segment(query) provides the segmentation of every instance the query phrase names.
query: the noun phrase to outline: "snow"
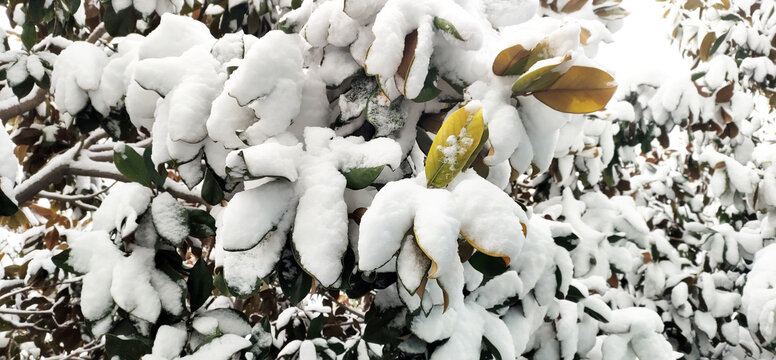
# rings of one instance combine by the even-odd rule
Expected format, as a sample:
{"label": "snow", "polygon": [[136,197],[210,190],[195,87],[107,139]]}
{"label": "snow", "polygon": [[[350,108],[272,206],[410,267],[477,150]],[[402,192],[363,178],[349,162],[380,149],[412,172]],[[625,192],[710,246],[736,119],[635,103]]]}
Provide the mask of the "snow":
{"label": "snow", "polygon": [[117,305],[135,317],[154,323],[161,313],[161,301],[158,294],[151,284],[151,268],[153,268],[155,251],[151,249],[141,248],[136,248],[130,256],[122,258],[113,269],[113,279],[110,289],[110,293]]}
{"label": "snow", "polygon": [[83,280],[83,287],[81,293],[81,310],[85,318],[93,321],[101,319],[114,307],[114,301],[111,295],[113,277],[113,269],[122,258],[122,254],[110,240],[108,233],[103,231],[95,231],[82,233],[75,235],[69,235],[70,253],[68,262],[76,271],[86,273]]}
{"label": "snow", "polygon": [[117,183],[109,192],[98,209],[93,215],[93,230],[99,230],[110,231],[117,230],[121,238],[125,237],[133,233],[138,226],[139,216],[145,212],[149,205],[153,195],[150,189],[137,183]]}
{"label": "snow", "polygon": [[98,46],[85,42],[75,42],[60,53],[55,64],[52,74],[51,83],[54,100],[58,107],[72,115],[76,114],[85,107],[90,98],[99,87],[103,69],[108,63],[108,57]]}
{"label": "snow", "polygon": [[231,358],[234,353],[251,346],[250,342],[242,337],[232,334],[226,334],[203,345],[195,352],[191,355],[181,357],[180,360],[227,360]]}
{"label": "snow", "polygon": [[[277,229],[278,225],[284,218],[289,217],[288,213],[293,204],[293,189],[289,183],[281,180],[276,180],[236,194],[230,202],[223,214],[223,226],[218,228],[218,237],[223,240],[222,245],[224,249],[228,251],[247,250],[251,249],[261,242],[270,231]],[[260,208],[256,209],[256,204],[260,204]]]}
{"label": "snow", "polygon": [[173,196],[165,192],[156,196],[151,204],[151,212],[153,219],[154,227],[160,236],[174,245],[181,245],[188,236],[189,232],[188,221],[188,215],[185,209]]}
{"label": "snow", "polygon": [[187,339],[187,335],[186,331],[170,325],[162,325],[157,331],[152,350],[153,355],[168,359],[172,359],[179,356],[180,353],[185,345]]}

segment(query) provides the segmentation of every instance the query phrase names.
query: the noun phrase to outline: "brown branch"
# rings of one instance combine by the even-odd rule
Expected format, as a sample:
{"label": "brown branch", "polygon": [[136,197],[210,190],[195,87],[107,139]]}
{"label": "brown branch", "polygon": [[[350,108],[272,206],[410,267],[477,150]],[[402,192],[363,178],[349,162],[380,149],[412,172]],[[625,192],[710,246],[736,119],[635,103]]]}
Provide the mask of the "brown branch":
{"label": "brown branch", "polygon": [[7,108],[0,109],[0,119],[4,126],[10,119],[32,110],[45,100],[45,98],[48,93],[45,89],[38,88],[32,97],[28,96],[18,103]]}

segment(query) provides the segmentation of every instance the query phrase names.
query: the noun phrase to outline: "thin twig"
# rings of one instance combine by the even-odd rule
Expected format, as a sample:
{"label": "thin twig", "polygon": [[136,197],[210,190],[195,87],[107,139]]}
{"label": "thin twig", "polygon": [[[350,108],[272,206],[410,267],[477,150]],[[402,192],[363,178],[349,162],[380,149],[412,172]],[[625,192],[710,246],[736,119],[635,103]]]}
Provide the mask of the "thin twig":
{"label": "thin twig", "polygon": [[365,314],[361,311],[341,302],[327,293],[323,292],[322,295],[323,296],[339,305],[349,312],[363,319],[365,318]]}

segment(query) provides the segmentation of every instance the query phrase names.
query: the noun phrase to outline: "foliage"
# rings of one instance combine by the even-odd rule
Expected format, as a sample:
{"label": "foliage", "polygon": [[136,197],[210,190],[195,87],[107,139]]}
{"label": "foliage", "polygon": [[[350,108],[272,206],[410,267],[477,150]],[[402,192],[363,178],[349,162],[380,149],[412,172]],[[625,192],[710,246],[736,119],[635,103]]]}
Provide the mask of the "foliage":
{"label": "foliage", "polygon": [[776,332],[769,326],[776,300],[770,280],[776,184],[771,166],[773,129],[760,105],[774,101],[774,7],[773,3],[690,0],[665,1],[666,16],[676,27],[672,38],[693,66],[661,81],[618,88],[615,77],[594,61],[598,45],[612,36],[626,14],[617,0],[488,1],[420,0],[88,1],[3,2],[21,30],[13,50],[5,37],[0,58],[0,112],[6,131],[0,133],[0,218],[4,228],[0,297],[0,339],[7,357],[207,358],[298,359],[511,359],[515,358],[666,359],[679,357],[772,357]]}

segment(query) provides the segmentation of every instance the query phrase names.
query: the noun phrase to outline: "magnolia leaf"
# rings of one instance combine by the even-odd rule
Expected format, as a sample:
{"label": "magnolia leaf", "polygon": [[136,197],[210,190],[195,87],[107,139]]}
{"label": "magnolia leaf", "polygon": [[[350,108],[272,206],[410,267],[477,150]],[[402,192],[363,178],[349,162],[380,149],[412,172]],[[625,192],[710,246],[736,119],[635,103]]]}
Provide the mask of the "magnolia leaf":
{"label": "magnolia leaf", "polygon": [[509,268],[502,258],[493,257],[481,252],[475,252],[468,260],[469,264],[475,269],[485,275],[493,277],[503,273]]}
{"label": "magnolia leaf", "polygon": [[11,216],[18,212],[18,206],[0,189],[0,216]]}
{"label": "magnolia leaf", "polygon": [[354,168],[343,174],[345,176],[347,183],[346,185],[348,189],[357,190],[365,188],[371,184],[380,174],[384,167],[385,166],[376,166],[378,167],[358,168]]}
{"label": "magnolia leaf", "polygon": [[562,58],[557,58],[557,61],[552,62],[549,64],[538,68],[523,75],[513,84],[512,89],[513,94],[518,95],[525,95],[537,91],[545,89],[551,85],[564,74],[558,68],[572,59],[568,55]]}
{"label": "magnolia leaf", "polygon": [[588,113],[601,110],[605,107],[616,89],[617,85],[612,76],[606,72],[596,68],[580,66],[573,66],[548,87],[532,94],[546,105],[558,111],[569,113]]}
{"label": "magnolia leaf", "polygon": [[[436,279],[437,277],[438,266],[435,260],[430,256],[429,255],[427,251],[425,250],[418,244],[418,248],[422,251],[426,258],[430,259],[430,271],[427,272],[428,274],[427,278],[432,279]],[[417,230],[413,229],[414,238],[418,240],[417,231]]]}
{"label": "magnolia leaf", "polygon": [[414,98],[413,101],[419,103],[429,101],[437,97],[441,92],[441,90],[437,88],[435,84],[438,77],[438,72],[434,69],[430,69],[427,74],[426,78],[424,82],[424,86],[421,90],[417,97]]}
{"label": "magnolia leaf", "polygon": [[107,359],[131,360],[135,360],[151,352],[151,348],[147,341],[143,339],[124,339],[112,334],[106,334],[105,343],[105,353]]}
{"label": "magnolia leaf", "polygon": [[710,50],[713,44],[717,38],[714,32],[708,32],[704,37],[701,43],[699,50],[699,55],[702,61],[708,61],[711,54]]}
{"label": "magnolia leaf", "polygon": [[213,280],[212,275],[205,262],[200,257],[191,269],[187,283],[191,311],[193,312],[200,308],[210,296],[213,288]]}
{"label": "magnolia leaf", "polygon": [[579,10],[586,4],[588,0],[571,0],[566,3],[566,4],[561,10],[562,12],[567,13],[571,13]]}
{"label": "magnolia leaf", "polygon": [[462,231],[461,235],[470,245],[480,253],[496,258],[501,258],[507,267],[511,261],[510,257],[505,254],[500,254],[493,251],[486,251],[477,241],[466,235]]}
{"label": "magnolia leaf", "polygon": [[401,78],[406,80],[410,70],[415,54],[415,50],[417,46],[418,40],[418,33],[417,29],[410,33],[405,36],[405,43],[403,51],[403,56],[398,68],[397,73]]}
{"label": "magnolia leaf", "polygon": [[447,20],[443,18],[437,17],[435,15],[433,22],[436,28],[444,32],[449,34],[458,40],[465,41],[457,30],[454,25]]}
{"label": "magnolia leaf", "polygon": [[427,179],[427,186],[441,188],[447,185],[464,167],[480,143],[484,130],[484,123],[481,109],[472,115],[464,108],[460,108],[448,117],[442,125],[435,137],[428,154],[426,161],[425,171]]}
{"label": "magnolia leaf", "polygon": [[418,293],[422,297],[423,291],[419,288],[425,284],[425,279],[431,265],[431,261],[423,252],[420,248],[412,235],[409,235],[405,237],[397,257],[396,264],[398,279],[402,286],[412,295]]}
{"label": "magnolia leaf", "polygon": [[527,69],[526,65],[529,59],[531,52],[530,50],[526,50],[523,46],[518,44],[503,50],[497,55],[492,66],[493,73],[499,76],[519,75],[525,72]]}
{"label": "magnolia leaf", "polygon": [[144,159],[130,146],[124,146],[122,151],[114,151],[114,163],[117,169],[125,176],[134,182],[136,182],[148,187],[152,187],[152,180],[150,176]]}
{"label": "magnolia leaf", "polygon": [[32,22],[28,22],[23,25],[22,30],[22,34],[21,36],[22,42],[26,49],[30,50],[35,44],[37,40],[36,26]]}

